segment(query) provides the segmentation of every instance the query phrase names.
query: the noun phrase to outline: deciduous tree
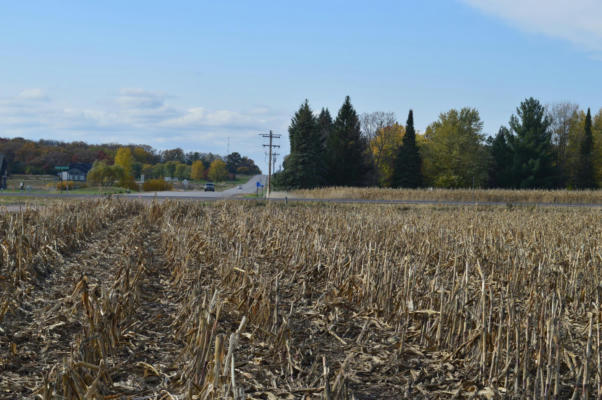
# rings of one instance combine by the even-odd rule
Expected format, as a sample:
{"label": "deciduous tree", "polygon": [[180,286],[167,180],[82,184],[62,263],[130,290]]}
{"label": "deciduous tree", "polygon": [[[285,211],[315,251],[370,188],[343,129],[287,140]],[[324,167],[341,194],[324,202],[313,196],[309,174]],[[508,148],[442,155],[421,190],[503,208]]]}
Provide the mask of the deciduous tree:
{"label": "deciduous tree", "polygon": [[489,155],[484,146],[484,136],[482,132],[483,124],[477,110],[472,108],[464,108],[459,111],[454,109],[440,115],[438,120],[427,127],[423,148],[425,177],[428,184],[439,187],[450,187],[455,188],[477,186],[484,186],[488,180],[487,170]]}
{"label": "deciduous tree", "polygon": [[120,147],[117,151],[114,164],[119,166],[123,169],[125,174],[129,175],[133,175],[132,165],[134,161],[131,151],[129,147]]}
{"label": "deciduous tree", "polygon": [[228,172],[226,168],[226,163],[220,159],[215,159],[211,164],[208,171],[208,175],[209,179],[215,182],[220,182],[225,180],[228,176]]}
{"label": "deciduous tree", "polygon": [[191,170],[191,179],[194,180],[200,180],[204,178],[204,174],[205,170],[203,162],[199,160],[197,160],[192,163]]}
{"label": "deciduous tree", "polygon": [[575,123],[578,116],[579,107],[575,104],[564,102],[547,106],[547,112],[550,122],[550,127],[552,135],[551,141],[552,141],[556,167],[558,168],[558,174],[559,184],[566,185],[571,179],[571,169],[575,168],[571,165],[570,148],[569,146],[574,132]]}

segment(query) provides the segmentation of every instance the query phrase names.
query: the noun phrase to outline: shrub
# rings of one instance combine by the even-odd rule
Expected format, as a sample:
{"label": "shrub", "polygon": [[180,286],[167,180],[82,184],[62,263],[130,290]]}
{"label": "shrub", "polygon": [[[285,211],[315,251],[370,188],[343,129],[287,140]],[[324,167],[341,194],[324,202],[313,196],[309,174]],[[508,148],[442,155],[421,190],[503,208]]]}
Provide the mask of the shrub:
{"label": "shrub", "polygon": [[146,191],[164,191],[171,190],[173,189],[173,185],[169,183],[162,179],[150,179],[152,180],[145,181],[143,184],[143,190]]}
{"label": "shrub", "polygon": [[79,188],[84,188],[88,186],[84,183],[83,182],[65,181],[58,181],[56,185],[57,190],[63,191],[66,190],[71,190]]}
{"label": "shrub", "polygon": [[118,186],[131,190],[138,191],[139,187],[132,176],[130,175],[126,175],[121,178],[118,183]]}

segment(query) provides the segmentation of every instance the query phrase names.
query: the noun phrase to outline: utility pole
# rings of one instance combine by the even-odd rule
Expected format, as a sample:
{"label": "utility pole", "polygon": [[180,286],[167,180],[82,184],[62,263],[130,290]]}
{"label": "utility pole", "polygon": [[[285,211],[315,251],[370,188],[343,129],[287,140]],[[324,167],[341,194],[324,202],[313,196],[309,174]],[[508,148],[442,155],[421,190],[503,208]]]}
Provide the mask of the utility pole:
{"label": "utility pole", "polygon": [[271,193],[271,186],[272,164],[272,157],[278,154],[273,152],[273,148],[278,148],[281,146],[273,144],[273,139],[278,139],[282,136],[279,134],[274,134],[270,129],[269,134],[260,134],[261,137],[269,139],[269,144],[263,144],[263,147],[268,147],[269,154],[268,169],[267,188],[266,193],[266,197],[269,198]]}

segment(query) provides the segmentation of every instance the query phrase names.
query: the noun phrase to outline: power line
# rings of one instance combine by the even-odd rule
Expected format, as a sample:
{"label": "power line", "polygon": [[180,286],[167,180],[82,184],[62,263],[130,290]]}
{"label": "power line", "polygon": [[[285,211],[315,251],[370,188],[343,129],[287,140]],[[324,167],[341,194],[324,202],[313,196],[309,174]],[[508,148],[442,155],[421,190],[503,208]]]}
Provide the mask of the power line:
{"label": "power line", "polygon": [[[268,166],[268,173],[267,184],[266,197],[269,198],[271,193],[271,186],[272,164],[272,157],[280,154],[273,152],[273,148],[278,148],[281,146],[273,144],[273,139],[278,139],[282,136],[279,134],[274,134],[270,129],[269,134],[260,134],[261,137],[269,139],[269,144],[263,144],[263,147],[268,147],[268,153],[269,157]],[[274,164],[275,167],[275,161]]]}

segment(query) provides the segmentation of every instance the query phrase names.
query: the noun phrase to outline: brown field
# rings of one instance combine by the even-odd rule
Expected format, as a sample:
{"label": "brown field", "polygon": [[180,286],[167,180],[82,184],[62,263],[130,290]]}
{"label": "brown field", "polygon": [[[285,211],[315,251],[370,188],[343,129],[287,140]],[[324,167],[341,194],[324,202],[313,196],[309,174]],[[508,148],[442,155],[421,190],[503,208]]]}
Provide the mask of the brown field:
{"label": "brown field", "polygon": [[113,199],[69,203],[0,216],[0,398],[181,399],[301,399],[596,398],[602,395],[600,344],[602,277],[602,214],[600,209],[400,206],[394,205],[278,204],[223,202],[208,204],[180,202],[146,203]]}
{"label": "brown field", "polygon": [[320,189],[304,190],[296,190],[289,193],[290,197],[322,199],[358,199],[369,200],[442,201],[522,203],[545,203],[568,204],[602,204],[602,190],[517,190],[495,189],[403,189],[377,188],[339,187],[329,187]]}

